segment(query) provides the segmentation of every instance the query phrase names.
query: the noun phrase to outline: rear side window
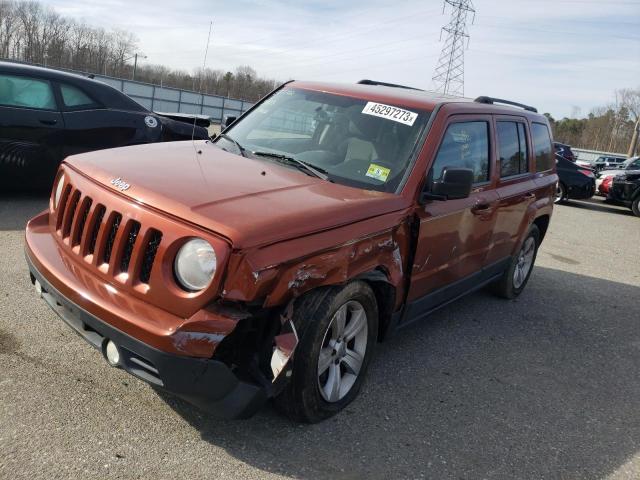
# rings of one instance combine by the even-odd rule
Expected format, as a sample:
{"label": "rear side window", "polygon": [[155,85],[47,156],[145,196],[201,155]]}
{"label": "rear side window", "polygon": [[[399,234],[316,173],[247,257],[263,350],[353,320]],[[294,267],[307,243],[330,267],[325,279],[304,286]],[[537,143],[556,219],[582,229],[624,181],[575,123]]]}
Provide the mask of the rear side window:
{"label": "rear side window", "polygon": [[72,108],[84,107],[88,107],[94,105],[95,103],[92,99],[81,90],[71,85],[61,84],[60,87],[63,100],[65,107]]}
{"label": "rear side window", "polygon": [[488,122],[482,121],[451,123],[446,131],[432,167],[432,180],[439,180],[442,176],[442,172],[445,167],[456,168],[469,168],[473,170],[474,176],[474,183],[481,183],[489,180],[489,159]]}
{"label": "rear side window", "polygon": [[531,127],[533,147],[536,164],[536,172],[542,172],[552,169],[554,165],[550,134],[547,126],[543,124],[534,122]]}
{"label": "rear side window", "polygon": [[501,177],[507,177],[522,174],[528,172],[528,163],[527,144],[524,124],[519,122],[502,121],[498,121],[497,124],[498,149],[500,161],[500,173]]}
{"label": "rear side window", "polygon": [[0,105],[24,108],[47,110],[56,110],[56,104],[51,85],[48,81],[28,77],[7,75],[0,74]]}

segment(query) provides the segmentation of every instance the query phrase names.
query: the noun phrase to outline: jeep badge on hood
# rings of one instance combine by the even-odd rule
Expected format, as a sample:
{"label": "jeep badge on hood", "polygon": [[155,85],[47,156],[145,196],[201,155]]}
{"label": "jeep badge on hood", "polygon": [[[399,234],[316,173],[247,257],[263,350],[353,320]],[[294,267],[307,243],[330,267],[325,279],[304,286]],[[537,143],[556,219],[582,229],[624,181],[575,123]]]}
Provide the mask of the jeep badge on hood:
{"label": "jeep badge on hood", "polygon": [[130,184],[129,184],[124,181],[119,177],[111,180],[110,183],[115,187],[121,191],[125,191],[130,188]]}

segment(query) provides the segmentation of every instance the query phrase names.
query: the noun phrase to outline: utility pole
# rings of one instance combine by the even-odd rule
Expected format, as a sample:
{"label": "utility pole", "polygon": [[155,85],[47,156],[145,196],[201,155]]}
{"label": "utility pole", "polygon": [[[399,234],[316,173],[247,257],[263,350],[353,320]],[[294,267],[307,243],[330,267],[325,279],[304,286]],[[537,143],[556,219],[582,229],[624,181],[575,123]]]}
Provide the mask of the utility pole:
{"label": "utility pole", "polygon": [[135,58],[134,62],[134,66],[132,76],[132,80],[135,80],[136,71],[137,69],[138,53],[137,52],[134,56]]}
{"label": "utility pole", "polygon": [[445,0],[443,11],[448,3],[453,8],[449,22],[440,32],[446,32],[447,36],[432,78],[435,90],[445,94],[457,96],[464,96],[464,59],[465,39],[469,38],[466,22],[470,13],[475,17],[475,10],[472,0]]}
{"label": "utility pole", "polygon": [[629,149],[628,154],[627,153],[628,158],[635,156],[636,150],[638,146],[640,131],[640,119],[636,121]]}
{"label": "utility pole", "polygon": [[132,76],[132,80],[135,80],[135,74],[136,76],[138,57],[145,59],[148,57],[142,54],[135,53],[133,57],[134,59],[134,66]]}

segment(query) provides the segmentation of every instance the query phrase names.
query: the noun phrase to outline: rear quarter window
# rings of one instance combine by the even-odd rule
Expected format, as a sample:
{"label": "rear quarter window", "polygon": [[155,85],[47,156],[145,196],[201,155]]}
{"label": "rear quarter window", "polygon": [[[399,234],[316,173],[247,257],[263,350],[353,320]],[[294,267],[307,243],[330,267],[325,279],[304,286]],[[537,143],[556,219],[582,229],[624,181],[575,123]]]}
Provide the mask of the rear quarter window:
{"label": "rear quarter window", "polygon": [[531,128],[533,147],[536,166],[536,172],[544,172],[552,169],[555,163],[550,133],[547,125],[541,123],[533,122]]}
{"label": "rear quarter window", "polygon": [[65,107],[70,108],[79,108],[90,107],[96,104],[88,95],[78,88],[74,86],[65,84],[61,84],[60,89]]}

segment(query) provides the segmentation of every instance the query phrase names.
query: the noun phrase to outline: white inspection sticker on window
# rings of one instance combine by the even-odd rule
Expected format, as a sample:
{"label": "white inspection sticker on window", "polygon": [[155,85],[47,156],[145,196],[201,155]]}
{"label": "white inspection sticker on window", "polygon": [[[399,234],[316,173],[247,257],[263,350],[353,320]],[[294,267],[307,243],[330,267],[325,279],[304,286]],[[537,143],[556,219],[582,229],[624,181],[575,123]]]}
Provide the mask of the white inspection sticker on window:
{"label": "white inspection sticker on window", "polygon": [[412,127],[419,114],[392,106],[373,102],[368,102],[361,113],[379,117],[402,123]]}

